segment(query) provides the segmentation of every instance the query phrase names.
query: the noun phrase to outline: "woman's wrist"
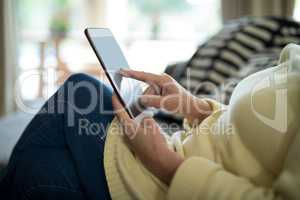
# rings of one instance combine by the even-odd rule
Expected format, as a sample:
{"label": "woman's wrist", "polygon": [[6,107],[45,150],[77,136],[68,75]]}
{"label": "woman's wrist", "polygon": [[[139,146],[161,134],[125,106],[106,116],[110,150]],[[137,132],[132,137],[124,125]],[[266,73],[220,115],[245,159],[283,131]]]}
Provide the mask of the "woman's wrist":
{"label": "woman's wrist", "polygon": [[154,172],[162,181],[169,185],[176,172],[178,168],[184,160],[179,154],[169,149],[167,149],[160,155],[158,155],[158,162],[156,165],[158,166],[156,172]]}
{"label": "woman's wrist", "polygon": [[184,160],[179,154],[170,150],[169,151],[166,157],[163,166],[162,164],[162,169],[164,173],[163,174],[163,181],[169,185],[171,182],[178,168]]}

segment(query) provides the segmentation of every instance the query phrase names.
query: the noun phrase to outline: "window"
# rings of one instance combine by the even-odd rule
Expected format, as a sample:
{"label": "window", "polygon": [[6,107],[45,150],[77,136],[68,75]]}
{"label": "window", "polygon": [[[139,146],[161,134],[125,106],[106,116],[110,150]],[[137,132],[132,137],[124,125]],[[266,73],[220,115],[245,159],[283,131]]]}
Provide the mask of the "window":
{"label": "window", "polygon": [[[52,69],[63,68],[69,73],[82,71],[92,73],[99,69],[99,65],[83,34],[83,28],[90,26],[104,26],[110,28],[122,46],[132,68],[157,73],[162,73],[168,64],[189,59],[198,45],[217,31],[221,27],[220,6],[220,0],[104,0],[45,0],[41,1],[31,0],[19,0],[18,13],[20,28],[20,56],[19,60],[21,76],[27,73],[35,72],[39,74],[41,64],[48,71]],[[51,93],[43,94],[50,89],[45,89],[44,84],[50,85],[57,84],[57,77],[51,78],[44,73],[42,82],[39,75],[30,77],[24,81],[22,89],[22,98],[27,99],[34,99],[40,96],[48,97]],[[55,90],[54,86],[51,91]]]}
{"label": "window", "polygon": [[293,16],[295,20],[300,21],[300,1],[298,0],[295,1],[295,6]]}
{"label": "window", "polygon": [[108,26],[123,39],[124,44],[127,46],[128,54],[128,58],[133,67],[140,69],[144,66],[146,71],[150,71],[157,73],[164,71],[166,65],[174,62],[187,60],[193,53],[197,45],[206,40],[213,34],[220,29],[221,25],[220,6],[220,0],[129,0],[110,0],[108,6]]}

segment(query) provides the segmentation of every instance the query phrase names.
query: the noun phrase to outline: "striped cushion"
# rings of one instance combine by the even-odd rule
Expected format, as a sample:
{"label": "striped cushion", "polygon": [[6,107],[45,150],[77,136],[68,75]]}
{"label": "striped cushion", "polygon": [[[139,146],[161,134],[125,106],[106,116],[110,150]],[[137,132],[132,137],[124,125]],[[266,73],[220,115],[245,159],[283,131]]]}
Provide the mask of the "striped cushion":
{"label": "striped cushion", "polygon": [[[263,69],[276,61],[279,53],[282,48],[289,43],[300,43],[300,24],[291,20],[274,17],[267,17],[261,18],[247,17],[227,23],[221,31],[216,35],[199,47],[193,56],[186,64],[184,72],[177,79],[182,85],[196,95],[201,97],[206,96],[216,99],[224,103],[228,103],[232,90],[238,81],[259,69]],[[258,55],[260,59],[255,59]]]}

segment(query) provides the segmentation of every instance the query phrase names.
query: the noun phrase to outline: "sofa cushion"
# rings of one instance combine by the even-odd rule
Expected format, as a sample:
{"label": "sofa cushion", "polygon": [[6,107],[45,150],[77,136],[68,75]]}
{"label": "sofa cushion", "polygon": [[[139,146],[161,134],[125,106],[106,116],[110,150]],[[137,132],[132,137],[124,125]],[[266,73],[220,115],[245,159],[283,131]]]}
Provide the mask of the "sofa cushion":
{"label": "sofa cushion", "polygon": [[[260,69],[270,66],[277,58],[279,53],[283,47],[290,43],[300,43],[300,24],[292,20],[275,17],[264,17],[262,18],[250,17],[239,19],[228,22],[220,32],[209,40],[200,46],[192,57],[183,68],[185,69],[176,71],[182,71],[181,75],[176,77],[180,83],[194,94],[201,97],[208,96],[224,103],[228,103],[232,89],[237,81]],[[250,62],[254,62],[255,58],[263,58],[270,63],[261,67],[256,67],[259,65],[249,65]]]}

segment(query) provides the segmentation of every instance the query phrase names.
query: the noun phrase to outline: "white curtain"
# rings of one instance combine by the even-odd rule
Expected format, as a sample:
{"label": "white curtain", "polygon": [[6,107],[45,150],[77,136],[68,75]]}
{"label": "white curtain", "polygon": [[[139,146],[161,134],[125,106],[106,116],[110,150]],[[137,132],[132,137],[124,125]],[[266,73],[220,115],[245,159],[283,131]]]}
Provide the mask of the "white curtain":
{"label": "white curtain", "polygon": [[16,46],[17,42],[15,23],[15,15],[16,9],[15,0],[0,0],[0,16],[1,14],[0,21],[0,115],[3,115],[13,111],[15,109],[14,98],[14,84],[16,79],[17,59],[17,50]]}
{"label": "white curtain", "polygon": [[222,4],[222,11],[223,21],[226,21],[231,19],[235,19],[239,18],[243,16],[273,16],[288,17],[292,17],[295,3],[295,0],[221,0]]}

